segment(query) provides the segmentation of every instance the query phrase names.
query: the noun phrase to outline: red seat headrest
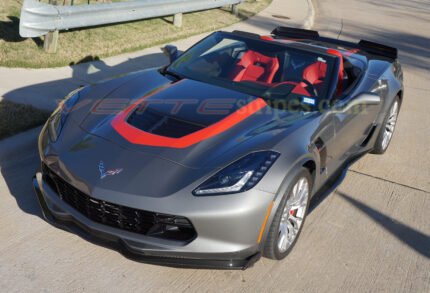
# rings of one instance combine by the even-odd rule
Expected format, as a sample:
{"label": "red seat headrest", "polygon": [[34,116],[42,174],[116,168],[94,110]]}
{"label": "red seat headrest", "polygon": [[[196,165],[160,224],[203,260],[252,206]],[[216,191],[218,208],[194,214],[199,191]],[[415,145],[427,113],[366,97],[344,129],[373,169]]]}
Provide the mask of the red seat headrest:
{"label": "red seat headrest", "polygon": [[261,36],[260,39],[268,41],[273,41],[274,40],[273,37],[269,36]]}
{"label": "red seat headrest", "polygon": [[327,68],[327,64],[323,62],[319,61],[318,61],[314,63],[305,68],[303,72],[303,78],[313,84],[316,84],[322,81],[323,78],[325,77]]}
{"label": "red seat headrest", "polygon": [[249,80],[270,83],[273,81],[274,76],[279,68],[279,62],[276,57],[272,57],[266,56],[257,52],[249,50],[242,57],[236,66],[239,68],[239,72],[235,75],[233,79],[234,81]]}

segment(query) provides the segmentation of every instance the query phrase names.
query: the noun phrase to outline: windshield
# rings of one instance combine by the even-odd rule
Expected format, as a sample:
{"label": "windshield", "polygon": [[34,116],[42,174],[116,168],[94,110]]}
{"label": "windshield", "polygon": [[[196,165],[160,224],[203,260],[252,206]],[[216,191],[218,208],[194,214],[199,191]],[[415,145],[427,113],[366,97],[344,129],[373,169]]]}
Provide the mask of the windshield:
{"label": "windshield", "polygon": [[294,96],[309,97],[308,102],[313,103],[326,99],[331,74],[335,60],[325,54],[321,54],[290,47],[286,44],[245,37],[237,34],[218,32],[211,35],[197,44],[187,51],[169,66],[166,70],[178,76],[228,88],[267,99],[287,99]]}

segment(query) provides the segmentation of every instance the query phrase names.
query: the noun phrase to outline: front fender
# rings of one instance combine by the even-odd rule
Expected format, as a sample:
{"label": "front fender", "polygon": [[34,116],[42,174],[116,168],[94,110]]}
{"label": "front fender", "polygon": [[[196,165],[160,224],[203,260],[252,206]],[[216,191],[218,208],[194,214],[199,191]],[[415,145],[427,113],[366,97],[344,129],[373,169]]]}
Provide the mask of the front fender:
{"label": "front fender", "polygon": [[[319,166],[317,162],[311,153],[307,153],[297,160],[288,171],[277,191],[273,200],[273,202],[267,222],[262,239],[260,243],[260,252],[263,248],[264,244],[277,211],[279,208],[283,198],[287,191],[289,186],[291,186],[292,182],[297,175],[304,166],[304,165],[310,161],[313,161],[316,165],[315,171]],[[312,188],[311,195],[315,194],[314,193],[314,184],[312,184]],[[315,175],[319,172],[314,172],[313,173],[314,183],[316,179]]]}

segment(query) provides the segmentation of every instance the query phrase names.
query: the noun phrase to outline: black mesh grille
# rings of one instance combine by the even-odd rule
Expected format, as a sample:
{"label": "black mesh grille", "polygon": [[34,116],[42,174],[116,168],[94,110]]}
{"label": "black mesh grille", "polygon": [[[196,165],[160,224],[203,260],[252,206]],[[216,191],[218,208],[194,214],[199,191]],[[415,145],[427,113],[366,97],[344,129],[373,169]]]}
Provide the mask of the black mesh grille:
{"label": "black mesh grille", "polygon": [[131,125],[143,131],[151,133],[162,136],[174,138],[179,138],[184,136],[195,132],[204,128],[204,126],[194,123],[187,121],[185,121],[161,114],[147,109],[143,111],[138,110],[131,114],[127,121]]}
{"label": "black mesh grille", "polygon": [[93,198],[78,190],[54,173],[45,165],[42,166],[45,181],[52,189],[56,191],[58,196],[64,201],[76,210],[85,216],[95,222],[137,233],[166,239],[186,241],[191,240],[197,235],[188,219],[178,216],[162,214],[136,209],[119,205]]}

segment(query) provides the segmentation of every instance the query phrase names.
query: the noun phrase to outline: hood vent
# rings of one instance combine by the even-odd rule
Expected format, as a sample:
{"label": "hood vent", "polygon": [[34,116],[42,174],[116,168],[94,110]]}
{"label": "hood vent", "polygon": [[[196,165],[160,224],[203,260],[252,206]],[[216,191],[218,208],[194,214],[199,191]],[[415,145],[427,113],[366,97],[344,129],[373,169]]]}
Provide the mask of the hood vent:
{"label": "hood vent", "polygon": [[147,110],[141,111],[137,110],[133,112],[127,120],[129,124],[145,132],[166,137],[173,138],[180,138],[189,134],[193,133],[206,127],[206,126],[197,124],[192,122],[182,120],[169,116],[159,113],[150,109],[145,109]]}

